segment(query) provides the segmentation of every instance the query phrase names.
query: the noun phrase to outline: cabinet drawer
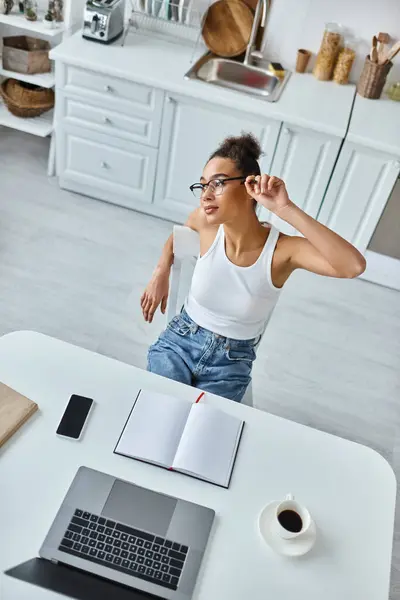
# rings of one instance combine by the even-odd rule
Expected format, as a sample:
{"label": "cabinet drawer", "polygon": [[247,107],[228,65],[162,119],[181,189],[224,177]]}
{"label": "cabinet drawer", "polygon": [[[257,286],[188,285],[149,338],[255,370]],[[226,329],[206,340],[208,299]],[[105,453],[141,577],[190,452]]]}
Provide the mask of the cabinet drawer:
{"label": "cabinet drawer", "polygon": [[63,123],[91,129],[107,135],[113,135],[124,139],[133,141],[156,147],[158,145],[159,133],[159,123],[154,121],[148,116],[128,116],[120,112],[113,111],[106,107],[102,107],[82,102],[83,101],[64,96],[61,101],[63,104]]}
{"label": "cabinet drawer", "polygon": [[68,181],[83,185],[82,192],[124,206],[130,207],[139,201],[151,204],[153,191],[157,154],[155,149],[125,141],[113,137],[96,134],[86,130],[63,127],[57,133],[57,141],[59,156],[59,172],[61,185],[68,188]]}
{"label": "cabinet drawer", "polygon": [[67,95],[78,96],[83,99],[92,99],[102,107],[123,112],[129,116],[144,116],[153,120],[161,119],[164,92],[159,90],[130,81],[109,76],[104,74],[86,70],[71,66],[65,66],[62,89]]}

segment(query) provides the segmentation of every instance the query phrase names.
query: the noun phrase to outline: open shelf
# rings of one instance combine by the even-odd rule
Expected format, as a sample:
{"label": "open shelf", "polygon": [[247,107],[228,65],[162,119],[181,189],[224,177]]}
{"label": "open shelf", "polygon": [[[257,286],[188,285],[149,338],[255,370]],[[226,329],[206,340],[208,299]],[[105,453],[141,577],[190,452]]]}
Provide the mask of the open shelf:
{"label": "open shelf", "polygon": [[21,29],[48,37],[53,37],[61,35],[64,29],[63,24],[55,29],[49,29],[43,22],[44,12],[43,14],[39,13],[37,21],[28,21],[23,14],[17,13],[11,13],[7,15],[0,14],[0,23],[3,24]]}
{"label": "open shelf", "polygon": [[53,127],[53,121],[54,111],[51,110],[36,118],[22,118],[12,115],[2,101],[0,99],[0,125],[15,129],[41,137],[46,137],[52,133]]}
{"label": "open shelf", "polygon": [[0,76],[8,78],[12,78],[17,80],[22,81],[36,85],[46,88],[50,88],[54,87],[55,83],[55,76],[53,71],[48,73],[36,74],[24,74],[7,70],[1,67],[1,56],[0,59]]}

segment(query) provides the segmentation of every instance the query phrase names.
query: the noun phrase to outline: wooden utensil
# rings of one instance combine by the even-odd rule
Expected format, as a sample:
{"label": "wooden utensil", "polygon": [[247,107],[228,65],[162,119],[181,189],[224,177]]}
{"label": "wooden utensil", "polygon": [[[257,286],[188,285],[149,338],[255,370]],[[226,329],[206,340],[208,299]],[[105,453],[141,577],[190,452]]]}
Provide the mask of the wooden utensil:
{"label": "wooden utensil", "polygon": [[378,54],[377,47],[378,41],[377,36],[374,35],[372,41],[372,45],[370,55],[371,62],[378,63]]}
{"label": "wooden utensil", "polygon": [[388,33],[383,32],[379,32],[378,37],[377,35],[378,43],[378,60],[381,65],[385,61],[386,55],[386,51],[385,53],[386,46],[390,41],[390,37]]}
{"label": "wooden utensil", "polygon": [[387,53],[385,62],[390,62],[397,54],[400,50],[400,41],[399,41],[393,45],[391,49]]}
{"label": "wooden utensil", "polygon": [[253,21],[253,15],[251,10],[245,3],[240,0],[219,0],[210,6],[206,14],[202,32],[205,43],[209,50],[218,56],[227,58],[237,56],[241,54],[245,51],[250,38]]}
{"label": "wooden utensil", "polygon": [[246,5],[248,6],[255,12],[258,2],[258,0],[243,0]]}
{"label": "wooden utensil", "polygon": [[383,32],[379,32],[378,37],[377,35],[378,42],[380,42],[384,44],[388,44],[390,41],[390,35],[387,33]]}

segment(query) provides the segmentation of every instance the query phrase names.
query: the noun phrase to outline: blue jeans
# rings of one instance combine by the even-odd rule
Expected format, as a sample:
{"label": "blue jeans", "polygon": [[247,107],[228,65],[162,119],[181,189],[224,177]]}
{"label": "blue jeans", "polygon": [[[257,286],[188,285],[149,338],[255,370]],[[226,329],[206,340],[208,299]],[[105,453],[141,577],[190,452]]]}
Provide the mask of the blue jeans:
{"label": "blue jeans", "polygon": [[174,318],[156,342],[150,347],[148,355],[148,371],[232,400],[240,403],[251,380],[252,364],[256,357],[255,348],[260,338],[245,341],[229,339],[218,335],[200,327],[182,310],[181,314]]}

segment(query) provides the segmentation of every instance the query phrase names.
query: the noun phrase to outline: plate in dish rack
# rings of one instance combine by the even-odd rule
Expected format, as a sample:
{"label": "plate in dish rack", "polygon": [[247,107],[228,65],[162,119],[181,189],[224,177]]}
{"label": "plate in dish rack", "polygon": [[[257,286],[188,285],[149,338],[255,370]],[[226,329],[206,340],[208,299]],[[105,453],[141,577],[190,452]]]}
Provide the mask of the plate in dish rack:
{"label": "plate in dish rack", "polygon": [[170,0],[170,9],[171,17],[170,15],[171,20],[175,22],[179,22],[179,8],[178,3],[179,5],[179,0]]}
{"label": "plate in dish rack", "polygon": [[191,0],[179,0],[178,14],[179,18],[179,22],[185,24],[187,23],[188,15],[188,11],[189,5],[191,2]]}
{"label": "plate in dish rack", "polygon": [[163,8],[164,0],[152,0],[152,15],[156,17],[160,16],[161,17],[160,13],[162,8]]}

